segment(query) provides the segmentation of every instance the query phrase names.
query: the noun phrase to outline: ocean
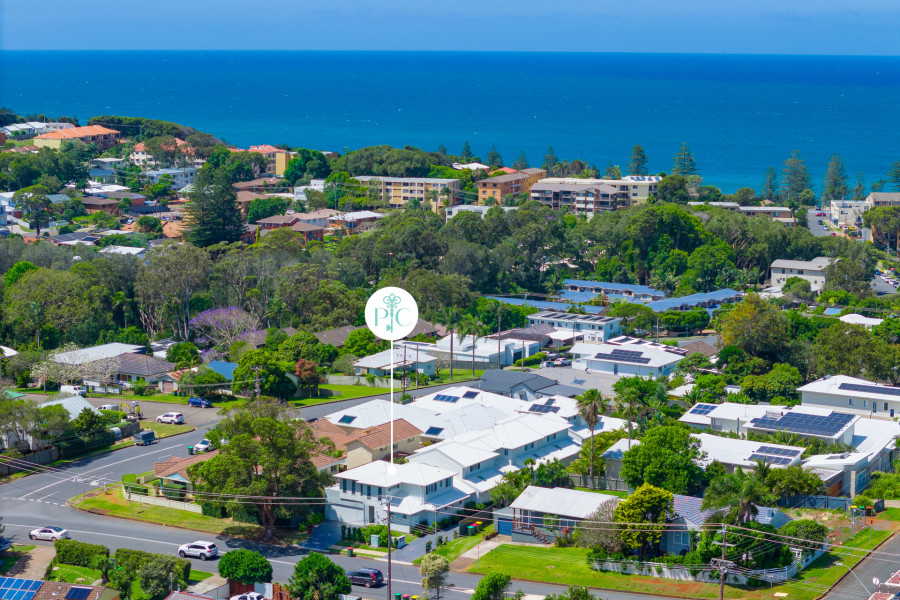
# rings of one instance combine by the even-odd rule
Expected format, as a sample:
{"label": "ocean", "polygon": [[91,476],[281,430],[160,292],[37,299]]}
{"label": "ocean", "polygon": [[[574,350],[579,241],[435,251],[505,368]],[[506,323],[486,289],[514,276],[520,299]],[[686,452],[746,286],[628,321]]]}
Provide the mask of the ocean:
{"label": "ocean", "polygon": [[374,144],[411,145],[434,151],[441,145],[458,154],[466,140],[483,159],[494,144],[509,165],[523,150],[533,166],[539,166],[549,144],[561,158],[586,160],[603,170],[609,161],[626,168],[633,144],[644,146],[652,172],[669,171],[680,143],[689,144],[705,182],[731,192],[742,186],[758,188],[769,165],[779,169],[792,150],[798,150],[808,165],[819,189],[830,155],[841,154],[853,186],[856,172],[864,175],[867,185],[883,178],[892,163],[900,159],[900,57],[561,53],[228,51],[58,52],[0,51],[0,104],[18,112],[87,117],[103,114],[142,116],[172,121],[204,130],[239,146],[280,143],[339,152]]}

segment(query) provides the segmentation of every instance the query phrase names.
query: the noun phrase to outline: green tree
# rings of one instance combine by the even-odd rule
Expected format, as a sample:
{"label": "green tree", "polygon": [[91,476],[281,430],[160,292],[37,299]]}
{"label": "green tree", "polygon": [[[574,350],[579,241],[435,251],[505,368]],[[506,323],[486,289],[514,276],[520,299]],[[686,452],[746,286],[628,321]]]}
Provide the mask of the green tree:
{"label": "green tree", "polygon": [[180,588],[188,585],[183,576],[184,571],[178,566],[178,558],[154,554],[152,559],[142,564],[138,570],[137,575],[141,590],[156,600],[163,598],[173,591],[174,585]]}
{"label": "green tree", "polygon": [[338,600],[341,594],[349,594],[351,590],[351,584],[343,569],[321,553],[312,552],[296,564],[294,572],[287,586],[292,598],[299,600]]}
{"label": "green tree", "polygon": [[622,476],[630,487],[636,488],[643,484],[648,484],[680,494],[687,494],[698,486],[702,477],[702,470],[696,465],[705,455],[700,448],[700,441],[691,435],[688,429],[678,425],[653,427],[647,431],[639,444],[624,453],[622,461]]}
{"label": "green tree", "polygon": [[648,168],[647,170],[648,160],[642,145],[633,145],[631,156],[629,163],[628,170],[629,174],[643,176],[648,175]]}
{"label": "green tree", "polygon": [[777,203],[781,198],[779,178],[777,172],[773,166],[769,166],[760,189],[760,197]]}
{"label": "green tree", "polygon": [[894,187],[896,191],[900,191],[900,160],[898,160],[892,164],[887,174],[887,181],[891,183]]}
{"label": "green tree", "polygon": [[697,166],[693,154],[686,143],[682,143],[675,155],[672,173],[676,175],[688,176],[697,174]]}
{"label": "green tree", "polygon": [[559,163],[558,158],[552,146],[548,146],[547,150],[544,156],[542,164],[542,168],[548,171],[552,175]]}
{"label": "green tree", "polygon": [[13,196],[13,202],[22,212],[23,219],[30,223],[30,227],[35,229],[37,236],[40,236],[41,228],[48,224],[50,216],[50,201],[48,197],[49,191],[47,188],[41,185],[33,185],[16,191]]}
{"label": "green tree", "polygon": [[825,174],[821,197],[823,204],[827,202],[829,203],[833,200],[839,200],[846,199],[849,194],[849,190],[847,173],[842,160],[838,154],[834,153],[831,158]]}
{"label": "green tree", "polygon": [[4,275],[4,279],[6,287],[10,287],[16,283],[22,276],[29,272],[38,270],[38,267],[29,261],[17,261]]}
{"label": "green tree", "polygon": [[774,398],[779,396],[794,402],[799,402],[799,394],[796,389],[803,383],[803,379],[798,369],[791,365],[777,362],[766,375],[750,375],[744,378],[741,384],[742,392],[757,402],[769,402]]}
{"label": "green tree", "polygon": [[85,407],[72,422],[72,427],[77,433],[86,434],[95,433],[104,429],[104,416]]}
{"label": "green tree", "polygon": [[712,481],[704,496],[702,508],[715,510],[730,523],[740,524],[752,521],[758,512],[758,507],[774,503],[776,499],[772,493],[766,488],[765,483],[753,474],[746,473],[738,466],[734,473],[727,474]]}
{"label": "green tree", "polygon": [[447,326],[447,332],[450,337],[450,349],[449,372],[450,381],[453,381],[453,368],[454,352],[453,350],[456,327],[460,320],[459,311],[454,307],[450,306],[443,309],[439,314],[437,321]]}
{"label": "green tree", "polygon": [[268,583],[272,581],[273,568],[271,564],[263,555],[258,552],[242,548],[225,553],[219,560],[217,566],[219,575],[224,578],[245,584]]}
{"label": "green tree", "polygon": [[650,405],[665,400],[665,389],[659,382],[639,376],[628,376],[620,379],[613,384],[615,395],[614,399],[616,410],[627,422],[629,448],[631,448],[631,442],[633,422],[646,413]]}
{"label": "green tree", "polygon": [[494,168],[503,167],[503,162],[502,157],[494,144],[492,146],[487,156],[487,163],[490,167]]}
{"label": "green tree", "polygon": [[141,233],[150,234],[154,237],[161,237],[163,234],[163,223],[159,218],[148,215],[142,215],[137,220],[135,224],[135,230]]}
{"label": "green tree", "polygon": [[420,573],[422,576],[421,587],[428,592],[430,599],[439,600],[445,588],[451,585],[448,581],[448,576],[450,569],[450,565],[447,558],[435,553],[428,553],[422,559],[420,565]]}
{"label": "green tree", "polygon": [[196,345],[191,342],[179,342],[169,347],[166,352],[166,360],[170,362],[176,363],[176,369],[180,369],[195,366],[201,362],[200,357],[199,350]]}
{"label": "green tree", "polygon": [[[196,490],[207,495],[208,504],[246,511],[249,507],[241,502],[240,496],[251,496],[259,499],[252,506],[265,530],[265,540],[275,537],[275,519],[308,516],[310,505],[292,502],[284,503],[278,498],[287,497],[322,497],[324,487],[333,481],[328,473],[320,473],[310,459],[319,449],[315,436],[305,422],[294,422],[282,403],[255,401],[232,413],[207,434],[220,453],[208,460],[190,466],[188,472]],[[227,438],[228,444],[221,444]]]}
{"label": "green tree", "polygon": [[234,389],[256,397],[260,395],[272,396],[285,401],[297,392],[297,386],[287,377],[286,372],[265,350],[250,350],[243,355],[233,373],[233,383]]}
{"label": "green tree", "polygon": [[253,200],[250,204],[247,219],[249,223],[255,223],[262,219],[277,215],[283,215],[288,208],[290,203],[288,199],[279,197],[261,197]]}
{"label": "green tree", "polygon": [[479,581],[471,597],[471,600],[505,600],[507,591],[511,583],[511,577],[505,573],[495,572],[490,572],[482,577]]}
{"label": "green tree", "polygon": [[186,239],[195,245],[204,247],[223,242],[238,242],[243,234],[244,219],[237,205],[237,196],[232,184],[232,180],[227,170],[205,165],[199,172],[189,196],[190,200],[185,209],[189,231]]}
{"label": "green tree", "polygon": [[864,201],[867,195],[866,189],[865,178],[863,173],[856,173],[856,183],[852,191],[852,196],[854,201]]}
{"label": "green tree", "polygon": [[473,158],[473,154],[468,139],[464,143],[460,156],[461,160],[468,161]]}
{"label": "green tree", "polygon": [[801,194],[804,190],[811,189],[812,185],[811,177],[804,161],[800,156],[799,152],[794,149],[789,158],[785,160],[783,168],[783,178],[782,182],[783,198],[787,201],[796,203],[800,203]]}
{"label": "green tree", "polygon": [[345,351],[360,357],[368,356],[376,353],[384,349],[384,344],[378,340],[374,334],[367,328],[360,328],[349,333],[343,347]]}
{"label": "green tree", "polygon": [[607,410],[607,402],[599,390],[595,389],[588,389],[576,398],[579,414],[588,426],[590,431],[590,459],[589,476],[592,490],[596,485],[596,481],[594,477],[594,431],[600,420]]}
{"label": "green tree", "polygon": [[687,188],[687,179],[680,174],[666,175],[658,184],[656,198],[661,202],[667,202],[677,204],[686,204],[689,200],[689,194]]}
{"label": "green tree", "polygon": [[516,160],[511,167],[517,170],[521,170],[529,167],[529,163],[524,151],[520,150]]}
{"label": "green tree", "polygon": [[615,521],[620,524],[622,544],[627,548],[638,551],[641,557],[655,553],[667,523],[674,515],[673,494],[666,490],[647,484],[643,484],[632,494],[617,504],[615,511]]}
{"label": "green tree", "polygon": [[757,294],[750,293],[732,309],[719,318],[717,329],[720,333],[723,346],[734,346],[743,350],[752,356],[774,360],[781,356],[791,340],[787,317],[781,311]]}

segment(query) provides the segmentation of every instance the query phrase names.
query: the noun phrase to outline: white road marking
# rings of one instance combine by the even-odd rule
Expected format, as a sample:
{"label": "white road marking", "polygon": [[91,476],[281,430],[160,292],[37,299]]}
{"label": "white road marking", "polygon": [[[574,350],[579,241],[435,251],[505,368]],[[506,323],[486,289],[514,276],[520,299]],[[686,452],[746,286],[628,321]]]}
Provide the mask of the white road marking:
{"label": "white road marking", "polygon": [[[142,453],[134,457],[128,458],[81,473],[82,476],[102,469],[106,469],[112,466],[120,464],[145,457],[145,456],[164,452],[171,452],[173,448],[165,448],[155,451]],[[68,479],[63,479],[29,492],[19,497],[18,499],[25,499],[29,496],[59,484],[66,483],[73,481],[77,483],[82,481],[75,475],[72,480]]]}

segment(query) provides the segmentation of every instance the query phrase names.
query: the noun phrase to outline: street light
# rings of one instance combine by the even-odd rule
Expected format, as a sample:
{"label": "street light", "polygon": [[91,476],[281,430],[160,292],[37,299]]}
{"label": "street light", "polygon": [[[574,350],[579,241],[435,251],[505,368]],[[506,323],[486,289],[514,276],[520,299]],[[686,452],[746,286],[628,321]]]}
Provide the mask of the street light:
{"label": "street light", "polygon": [[841,562],[835,562],[837,563],[833,563],[837,566],[842,566],[847,567],[849,572],[853,575],[864,589],[866,593],[872,595],[863,583],[859,578],[852,570],[852,568],[848,566]]}

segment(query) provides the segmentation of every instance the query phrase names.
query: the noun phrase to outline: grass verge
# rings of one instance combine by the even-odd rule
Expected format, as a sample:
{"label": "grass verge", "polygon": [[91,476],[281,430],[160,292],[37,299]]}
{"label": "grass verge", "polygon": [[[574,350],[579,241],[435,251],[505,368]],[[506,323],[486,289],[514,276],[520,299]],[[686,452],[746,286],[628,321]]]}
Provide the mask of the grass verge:
{"label": "grass verge", "polygon": [[90,585],[95,581],[101,578],[101,571],[73,565],[63,564],[59,564],[52,568],[51,579],[69,583],[77,583]]}
{"label": "grass verge", "polygon": [[153,421],[145,421],[141,423],[142,429],[149,429],[155,432],[157,438],[164,438],[188,432],[196,429],[192,426],[183,424],[181,425],[176,424],[160,423]]}
{"label": "grass verge", "polygon": [[[489,525],[480,533],[476,535],[466,536],[462,536],[441,545],[441,546],[434,548],[432,553],[445,557],[451,563],[460,556],[480,543],[484,541],[483,534],[493,532],[493,525]],[[422,556],[413,561],[414,564],[421,564]]]}
{"label": "grass verge", "polygon": [[[517,579],[652,594],[661,594],[682,597],[715,597],[718,592],[718,585],[597,571],[587,564],[587,548],[530,547],[503,544],[484,556],[467,571],[481,574],[500,572],[511,574]],[[790,600],[813,600],[821,595],[861,560],[858,552],[838,549],[824,555],[795,577],[795,581],[770,588],[766,587],[755,589],[728,585],[725,591],[726,598],[743,598],[751,600],[763,600],[773,598],[773,593],[784,592]],[[871,542],[868,530],[864,530],[843,544],[856,549],[871,550],[890,535],[891,531],[871,531]],[[842,562],[845,566],[835,566],[835,562]]]}
{"label": "grass verge", "polygon": [[882,519],[894,521],[900,521],[900,508],[887,508],[882,512],[878,513],[877,517]]}
{"label": "grass verge", "polygon": [[[69,502],[76,508],[111,516],[177,527],[238,538],[253,540],[263,539],[264,528],[254,524],[237,522],[229,518],[222,519],[173,508],[126,501],[120,490],[116,489],[106,493],[94,491],[74,498]],[[277,530],[278,539],[284,543],[295,544],[303,541],[309,536],[304,532],[293,530]]]}
{"label": "grass verge", "polygon": [[36,547],[33,545],[18,545],[14,544],[11,549],[0,555],[0,575],[5,575],[15,564],[19,559]]}

